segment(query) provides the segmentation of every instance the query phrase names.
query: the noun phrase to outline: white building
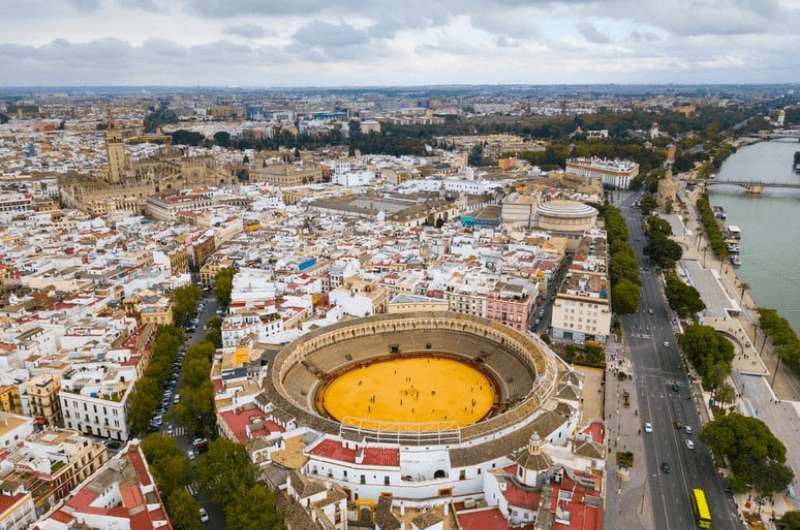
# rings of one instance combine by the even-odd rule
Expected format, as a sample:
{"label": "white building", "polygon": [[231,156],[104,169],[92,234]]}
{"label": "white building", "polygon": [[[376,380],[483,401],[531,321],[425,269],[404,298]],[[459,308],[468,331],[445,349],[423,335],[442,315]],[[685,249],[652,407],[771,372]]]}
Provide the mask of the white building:
{"label": "white building", "polygon": [[127,420],[127,402],[137,376],[135,367],[123,367],[113,363],[98,363],[79,364],[64,374],[59,398],[65,427],[85,433],[116,440],[127,440],[129,436]]}
{"label": "white building", "polygon": [[600,179],[605,187],[617,189],[629,189],[633,180],[639,173],[639,164],[628,160],[612,160],[593,157],[591,158],[574,158],[566,160],[566,174],[578,176],[585,178],[593,178]]}

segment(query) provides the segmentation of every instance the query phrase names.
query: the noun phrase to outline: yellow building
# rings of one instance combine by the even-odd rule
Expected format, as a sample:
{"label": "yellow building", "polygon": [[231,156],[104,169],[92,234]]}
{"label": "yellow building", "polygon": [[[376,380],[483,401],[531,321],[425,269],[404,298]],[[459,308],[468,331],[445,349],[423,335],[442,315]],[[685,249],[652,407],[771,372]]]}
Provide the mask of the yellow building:
{"label": "yellow building", "polygon": [[63,420],[58,393],[61,389],[61,385],[59,376],[55,374],[38,374],[30,379],[26,384],[26,392],[28,396],[30,404],[30,411],[32,416],[49,425],[63,425]]}
{"label": "yellow building", "polygon": [[14,385],[8,385],[0,387],[0,409],[4,412],[22,415],[23,413],[20,394],[18,388]]}

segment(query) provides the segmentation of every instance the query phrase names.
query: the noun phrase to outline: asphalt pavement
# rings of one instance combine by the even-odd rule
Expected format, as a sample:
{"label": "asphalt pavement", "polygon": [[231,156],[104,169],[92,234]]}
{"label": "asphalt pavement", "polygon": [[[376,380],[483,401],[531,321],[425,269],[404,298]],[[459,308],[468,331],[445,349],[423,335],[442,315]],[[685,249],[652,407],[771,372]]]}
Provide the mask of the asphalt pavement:
{"label": "asphalt pavement", "polygon": [[[623,337],[632,365],[639,409],[638,416],[642,424],[649,421],[653,427],[652,433],[642,431],[654,528],[661,530],[682,530],[696,527],[690,500],[690,490],[700,486],[705,492],[712,516],[712,528],[728,530],[745,528],[740,523],[732,497],[726,494],[726,482],[718,475],[710,453],[698,437],[701,427],[698,411],[697,397],[693,395],[679,351],[660,276],[651,267],[644,265],[648,270],[641,272],[641,302],[636,314],[621,316]],[[647,263],[643,251],[647,239],[641,228],[641,213],[632,205],[643,194],[631,193],[620,198],[619,206],[628,228],[630,240],[640,264]],[[694,434],[687,434],[675,427],[675,421],[691,427]],[[663,462],[670,463],[671,473],[662,472]],[[694,442],[694,450],[687,447],[687,440]]]}
{"label": "asphalt pavement", "polygon": [[[206,333],[205,326],[209,319],[215,316],[218,305],[211,290],[203,293],[201,301],[205,304],[203,308],[198,314],[198,324],[196,330],[188,336],[185,344],[186,348],[203,341]],[[177,447],[186,453],[191,447],[193,433],[185,433],[182,427],[173,426],[173,431],[169,432],[170,422],[166,419],[174,404],[174,395],[181,393],[183,382],[182,367],[174,389],[173,398],[164,412],[165,419],[160,431],[162,435],[175,437]],[[200,492],[196,484],[191,484],[186,489],[207,512],[209,516],[209,521],[205,523],[205,528],[221,530],[225,528],[224,514],[221,509],[217,506],[207,497]]]}

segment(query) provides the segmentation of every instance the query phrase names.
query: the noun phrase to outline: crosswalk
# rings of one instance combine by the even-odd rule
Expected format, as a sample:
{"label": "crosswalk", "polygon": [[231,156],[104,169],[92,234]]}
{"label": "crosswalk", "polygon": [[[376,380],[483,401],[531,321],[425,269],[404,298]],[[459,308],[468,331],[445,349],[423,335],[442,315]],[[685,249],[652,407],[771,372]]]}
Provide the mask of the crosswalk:
{"label": "crosswalk", "polygon": [[177,438],[178,437],[184,436],[188,433],[185,428],[180,426],[175,426],[172,432],[167,431],[169,430],[164,429],[161,434],[165,436],[173,437]]}
{"label": "crosswalk", "polygon": [[198,487],[196,483],[192,483],[186,486],[185,487],[186,491],[192,496],[196,495],[198,491]]}

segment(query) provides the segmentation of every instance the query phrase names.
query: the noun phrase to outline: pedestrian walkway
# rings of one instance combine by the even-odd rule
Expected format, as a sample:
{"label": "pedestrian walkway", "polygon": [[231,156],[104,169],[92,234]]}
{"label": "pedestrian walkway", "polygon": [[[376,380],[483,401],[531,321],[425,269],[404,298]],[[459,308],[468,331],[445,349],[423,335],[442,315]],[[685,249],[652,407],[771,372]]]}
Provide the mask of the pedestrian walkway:
{"label": "pedestrian walkway", "polygon": [[173,428],[171,432],[166,429],[160,432],[164,436],[176,438],[183,436],[187,434],[186,428],[179,426]]}

